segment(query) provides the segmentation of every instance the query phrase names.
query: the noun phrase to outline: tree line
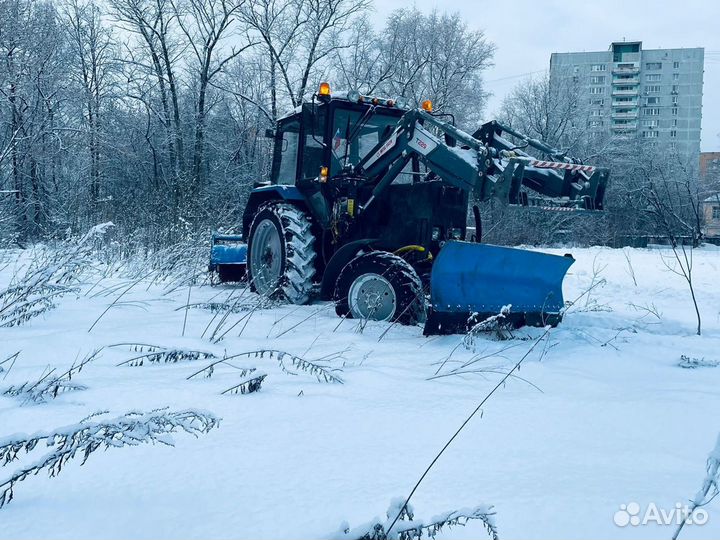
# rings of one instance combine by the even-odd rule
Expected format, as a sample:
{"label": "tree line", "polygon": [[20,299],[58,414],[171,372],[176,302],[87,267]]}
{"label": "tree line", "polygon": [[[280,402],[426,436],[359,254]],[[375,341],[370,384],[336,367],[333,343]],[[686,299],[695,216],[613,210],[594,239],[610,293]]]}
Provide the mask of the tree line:
{"label": "tree line", "polygon": [[411,100],[433,99],[440,110],[462,114],[466,122],[479,120],[486,98],[482,74],[491,64],[495,47],[481,31],[470,29],[457,14],[401,9],[392,13],[381,28],[371,24],[372,0],[27,0],[0,0],[0,237],[6,243],[22,243],[79,232],[101,221],[113,221],[123,233],[151,244],[169,243],[187,231],[235,223],[253,183],[268,176],[270,145],[262,134],[279,118],[310,97],[321,80],[330,80],[338,87]]}

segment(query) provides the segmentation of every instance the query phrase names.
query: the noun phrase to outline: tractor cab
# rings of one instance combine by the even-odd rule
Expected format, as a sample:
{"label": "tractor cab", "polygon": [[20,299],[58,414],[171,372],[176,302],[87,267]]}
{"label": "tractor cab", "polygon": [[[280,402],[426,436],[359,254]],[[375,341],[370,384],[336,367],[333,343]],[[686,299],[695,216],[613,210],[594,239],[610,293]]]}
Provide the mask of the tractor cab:
{"label": "tractor cab", "polygon": [[345,166],[355,166],[394,128],[407,109],[398,107],[394,100],[361,96],[347,93],[332,95],[319,93],[312,102],[305,103],[294,113],[279,120],[274,135],[274,150],[271,174],[271,184],[296,185],[299,179],[318,178],[323,168],[327,167],[326,174],[332,177],[340,173]]}

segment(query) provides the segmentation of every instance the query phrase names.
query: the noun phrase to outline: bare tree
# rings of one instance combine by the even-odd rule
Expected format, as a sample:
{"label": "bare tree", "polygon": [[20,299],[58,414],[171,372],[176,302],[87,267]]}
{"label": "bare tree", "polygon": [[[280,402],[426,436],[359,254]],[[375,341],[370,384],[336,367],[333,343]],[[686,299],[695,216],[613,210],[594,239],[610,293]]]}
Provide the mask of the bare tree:
{"label": "bare tree", "polygon": [[223,46],[230,36],[233,26],[237,25],[237,16],[245,0],[187,0],[183,2],[177,1],[173,3],[180,27],[187,38],[189,46],[194,54],[195,65],[191,68],[196,81],[195,114],[195,137],[192,169],[193,189],[197,189],[205,178],[203,166],[205,158],[205,132],[209,107],[208,102],[208,90],[213,80],[225,67],[230,61],[255,44],[248,38],[241,46],[233,46],[227,51]]}
{"label": "bare tree", "polygon": [[99,7],[92,1],[70,0],[64,9],[64,19],[67,24],[73,58],[74,72],[77,82],[83,91],[83,102],[88,134],[88,150],[90,158],[90,199],[92,205],[96,205],[100,197],[102,171],[101,164],[102,111],[106,99],[112,90],[113,84],[114,61],[113,38],[111,32],[103,24]]}
{"label": "bare tree", "polygon": [[491,64],[495,47],[481,31],[469,29],[457,13],[442,13],[434,11],[427,15],[414,8],[395,10],[390,16],[384,29],[375,33],[366,19],[360,19],[348,37],[346,45],[337,49],[334,55],[342,78],[351,89],[370,94],[379,93],[393,97],[403,97],[416,104],[426,99],[432,99],[435,111],[456,114],[459,123],[474,130],[480,120],[487,95],[484,89],[482,74]]}
{"label": "bare tree", "polygon": [[[176,24],[176,13],[167,0],[111,0],[113,15],[123,26],[127,30],[140,38],[140,55],[138,59],[128,45],[128,57],[126,61],[129,67],[140,71],[139,77],[141,88],[145,74],[150,73],[154,75],[161,106],[161,113],[157,114],[166,132],[165,146],[168,152],[173,178],[178,179],[182,175],[184,168],[184,143],[180,107],[179,86],[176,74],[177,57],[184,51],[184,47],[176,43],[174,32]],[[149,111],[153,111],[152,102],[146,91],[130,92],[131,97],[140,100]],[[141,59],[147,54],[148,60]]]}
{"label": "bare tree", "polygon": [[277,118],[280,109],[286,109],[279,104],[286,99],[290,107],[294,108],[300,105],[306,96],[313,77],[338,49],[347,46],[343,41],[344,35],[350,32],[356,18],[364,13],[370,6],[370,0],[260,0],[256,2],[248,2],[241,11],[243,19],[257,36],[265,49],[269,69],[271,93],[270,109],[273,118]]}
{"label": "bare tree", "polygon": [[[698,247],[702,239],[702,196],[700,191],[696,168],[683,161],[677,154],[669,153],[655,147],[647,147],[645,153],[646,157],[639,162],[636,172],[643,183],[642,188],[647,200],[646,212],[658,231],[668,238],[673,253],[674,265],[665,263],[669,270],[683,278],[687,283],[696,315],[697,325],[696,335],[701,335],[701,316],[693,281],[693,249]],[[690,239],[690,245],[686,246],[686,239]]]}
{"label": "bare tree", "polygon": [[20,0],[7,0],[0,4],[0,120],[5,127],[0,135],[0,190],[11,192],[13,206],[7,209],[12,216],[13,226],[20,239],[37,236],[46,232],[52,217],[49,206],[57,164],[55,160],[60,132],[57,122],[59,103],[64,92],[65,59],[63,37],[52,7],[48,4],[30,3]]}
{"label": "bare tree", "polygon": [[525,134],[537,138],[557,147],[574,145],[587,133],[588,123],[587,111],[581,102],[579,89],[571,77],[560,77],[552,81],[547,73],[519,83],[504,101],[501,110],[501,120]]}

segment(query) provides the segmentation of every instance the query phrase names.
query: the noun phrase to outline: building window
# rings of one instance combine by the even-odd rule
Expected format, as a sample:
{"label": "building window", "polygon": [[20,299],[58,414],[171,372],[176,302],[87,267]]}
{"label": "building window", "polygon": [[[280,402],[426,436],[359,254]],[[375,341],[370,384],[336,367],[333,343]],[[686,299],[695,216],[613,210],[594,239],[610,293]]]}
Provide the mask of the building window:
{"label": "building window", "polygon": [[675,138],[677,135],[677,131],[675,130],[671,130],[670,132],[670,136],[671,138]]}
{"label": "building window", "polygon": [[602,98],[592,98],[589,100],[589,104],[592,105],[597,105],[601,106],[604,105],[604,99]]}
{"label": "building window", "polygon": [[673,105],[677,105],[678,103],[678,96],[672,96],[672,103]]}
{"label": "building window", "polygon": [[643,120],[642,124],[644,128],[645,127],[654,128],[659,126],[659,121],[657,120]]}
{"label": "building window", "polygon": [[596,72],[602,72],[606,71],[606,64],[594,64],[592,65],[591,66],[591,71]]}
{"label": "building window", "polygon": [[680,62],[678,61],[674,61],[673,64],[673,68],[675,69],[679,69],[680,65]]}
{"label": "building window", "polygon": [[720,220],[720,206],[716,206],[712,208],[712,219],[715,220]]}
{"label": "building window", "polygon": [[647,108],[645,109],[644,110],[644,115],[649,116],[659,116],[660,112],[660,108]]}
{"label": "building window", "polygon": [[646,93],[659,93],[661,90],[661,86],[659,85],[651,85],[646,87]]}
{"label": "building window", "polygon": [[593,84],[604,84],[605,82],[605,76],[593,76],[591,77],[590,78],[590,83]]}
{"label": "building window", "polygon": [[592,127],[602,127],[603,125],[603,121],[601,120],[591,120],[589,124],[591,128]]}
{"label": "building window", "polygon": [[678,109],[677,107],[673,107],[671,111],[672,115],[678,115]]}
{"label": "building window", "polygon": [[660,62],[649,62],[645,64],[646,69],[651,70],[658,70],[662,69],[662,63]]}
{"label": "building window", "polygon": [[657,131],[643,131],[642,134],[643,138],[658,138],[659,132]]}
{"label": "building window", "polygon": [[678,85],[672,85],[671,93],[673,94],[677,94],[678,92]]}
{"label": "building window", "polygon": [[673,73],[673,80],[675,81],[679,81],[679,73]]}
{"label": "building window", "polygon": [[647,100],[646,104],[649,105],[659,105],[660,103],[660,97],[647,97],[646,100]]}
{"label": "building window", "polygon": [[661,81],[663,75],[659,74],[649,74],[647,75],[646,76],[646,81],[649,82],[657,82]]}
{"label": "building window", "polygon": [[603,115],[603,111],[601,110],[592,110],[591,112],[591,116],[596,117],[602,117]]}
{"label": "building window", "polygon": [[590,94],[603,94],[604,92],[604,87],[591,87],[590,90]]}
{"label": "building window", "polygon": [[677,127],[678,124],[677,119],[673,119],[672,122],[672,127]]}

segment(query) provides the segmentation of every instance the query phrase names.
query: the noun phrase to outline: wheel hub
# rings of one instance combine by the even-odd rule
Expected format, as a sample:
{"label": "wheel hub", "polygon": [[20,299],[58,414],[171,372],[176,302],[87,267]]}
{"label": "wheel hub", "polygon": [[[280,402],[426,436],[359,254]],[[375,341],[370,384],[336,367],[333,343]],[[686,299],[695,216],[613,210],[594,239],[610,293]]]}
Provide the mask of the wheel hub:
{"label": "wheel hub", "polygon": [[264,219],[258,225],[253,235],[249,262],[254,286],[258,294],[272,294],[278,286],[282,272],[282,251],[280,235],[274,223],[269,219]]}
{"label": "wheel hub", "polygon": [[354,318],[384,321],[392,319],[395,314],[397,302],[395,291],[389,281],[381,275],[373,273],[368,273],[360,276],[351,285],[348,297],[350,310]]}

